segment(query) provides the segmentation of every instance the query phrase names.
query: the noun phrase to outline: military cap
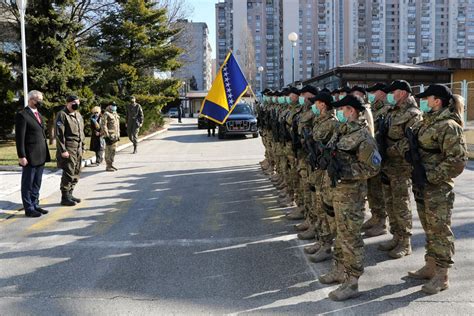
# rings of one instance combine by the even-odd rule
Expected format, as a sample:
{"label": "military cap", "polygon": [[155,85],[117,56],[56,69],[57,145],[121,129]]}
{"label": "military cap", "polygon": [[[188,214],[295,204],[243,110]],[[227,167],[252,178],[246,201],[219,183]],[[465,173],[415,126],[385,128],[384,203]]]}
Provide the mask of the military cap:
{"label": "military cap", "polygon": [[366,89],[367,92],[372,92],[379,91],[384,91],[389,87],[386,84],[382,83],[376,83],[376,84]]}
{"label": "military cap", "polygon": [[328,88],[324,88],[319,92],[331,94],[331,92]]}
{"label": "military cap", "polygon": [[333,90],[332,89],[331,94],[336,94],[340,93],[340,90],[337,88]]}
{"label": "military cap", "polygon": [[307,92],[308,92],[316,96],[319,92],[318,88],[315,87],[310,85],[308,85],[304,86],[300,91],[299,89],[300,94]]}
{"label": "military cap", "polygon": [[267,95],[271,90],[268,88],[267,88],[260,93],[263,95]]}
{"label": "military cap", "polygon": [[71,102],[78,100],[79,100],[78,96],[74,95],[70,95],[66,98],[66,102],[68,103]]}
{"label": "military cap", "polygon": [[347,87],[349,86],[343,86],[345,87],[341,87],[339,90],[339,93],[344,93],[344,92],[348,94],[351,93],[351,88]]}
{"label": "military cap", "polygon": [[313,103],[317,101],[320,101],[325,103],[326,105],[331,106],[333,100],[332,96],[328,93],[321,92],[314,97],[310,98],[309,99],[310,102]]}
{"label": "military cap", "polygon": [[366,109],[364,100],[360,97],[349,94],[342,99],[338,101],[330,103],[335,108],[341,107],[344,106],[350,106],[360,111],[365,111]]}
{"label": "military cap", "polygon": [[292,87],[286,90],[288,90],[288,95],[291,93],[299,95],[300,94],[300,90],[299,89],[295,87]]}
{"label": "military cap", "polygon": [[403,80],[395,80],[397,81],[393,81],[390,86],[386,89],[386,93],[389,93],[399,89],[400,90],[402,90],[412,93],[412,90],[410,85],[407,81]]}
{"label": "military cap", "polygon": [[439,98],[448,100],[452,98],[453,96],[451,91],[447,86],[440,84],[433,84],[428,87],[425,91],[416,95],[415,96],[415,97],[420,98],[424,98],[430,96],[434,96]]}
{"label": "military cap", "polygon": [[357,91],[362,93],[364,94],[366,93],[366,89],[357,85],[356,85],[351,88],[351,92]]}

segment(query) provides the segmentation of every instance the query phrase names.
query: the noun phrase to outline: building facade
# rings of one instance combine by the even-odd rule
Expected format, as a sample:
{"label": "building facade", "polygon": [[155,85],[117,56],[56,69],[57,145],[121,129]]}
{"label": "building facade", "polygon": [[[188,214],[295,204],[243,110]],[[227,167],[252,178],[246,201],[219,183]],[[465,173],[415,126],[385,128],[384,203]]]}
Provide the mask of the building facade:
{"label": "building facade", "polygon": [[198,22],[192,22],[185,20],[183,20],[178,23],[182,23],[183,29],[176,43],[176,45],[184,50],[184,53],[180,56],[179,61],[182,62],[183,66],[172,73],[172,77],[186,81],[191,90],[209,90],[212,82],[212,53],[209,41],[209,31],[206,23]]}
{"label": "building facade", "polygon": [[277,88],[291,83],[293,67],[292,46],[288,39],[288,33],[296,32],[299,37],[294,52],[295,80],[305,80],[324,73],[337,66],[359,62],[369,62],[410,64],[445,58],[474,57],[474,0],[230,0],[222,0],[216,5],[217,29],[218,65],[222,64],[228,49],[239,50],[241,28],[249,27],[255,43],[255,57],[257,66],[264,66],[263,87]]}

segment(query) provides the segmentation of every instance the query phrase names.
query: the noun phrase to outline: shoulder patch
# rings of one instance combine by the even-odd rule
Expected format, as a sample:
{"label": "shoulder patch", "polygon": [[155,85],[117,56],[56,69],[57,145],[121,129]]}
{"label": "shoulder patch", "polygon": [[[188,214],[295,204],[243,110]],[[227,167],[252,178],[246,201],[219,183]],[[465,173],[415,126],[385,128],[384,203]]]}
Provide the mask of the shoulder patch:
{"label": "shoulder patch", "polygon": [[375,165],[380,165],[382,160],[381,156],[378,151],[375,151],[372,155],[372,163]]}

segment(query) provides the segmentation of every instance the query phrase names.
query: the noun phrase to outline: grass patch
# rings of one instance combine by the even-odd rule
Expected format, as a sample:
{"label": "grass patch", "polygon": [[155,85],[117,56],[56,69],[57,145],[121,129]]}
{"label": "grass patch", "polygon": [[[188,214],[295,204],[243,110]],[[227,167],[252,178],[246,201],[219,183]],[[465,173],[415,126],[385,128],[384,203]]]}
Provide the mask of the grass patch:
{"label": "grass patch", "polygon": [[[18,166],[18,159],[16,149],[15,140],[6,140],[0,142],[0,165],[7,166]],[[57,168],[56,153],[56,145],[48,145],[51,157],[51,162],[46,163],[45,167],[53,169]],[[88,159],[94,157],[95,153],[91,151],[87,150],[83,155],[83,159]],[[121,137],[119,145],[129,143],[128,137]],[[85,148],[88,149],[90,144],[90,137],[86,137]]]}

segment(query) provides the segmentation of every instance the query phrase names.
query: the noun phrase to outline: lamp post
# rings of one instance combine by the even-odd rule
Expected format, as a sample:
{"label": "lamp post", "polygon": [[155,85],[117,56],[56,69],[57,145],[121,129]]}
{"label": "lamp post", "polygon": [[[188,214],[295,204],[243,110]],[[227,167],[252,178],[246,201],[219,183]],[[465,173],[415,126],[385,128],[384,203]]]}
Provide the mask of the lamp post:
{"label": "lamp post", "polygon": [[28,106],[28,101],[27,97],[28,93],[27,78],[27,72],[26,53],[26,49],[25,26],[25,13],[27,4],[27,0],[16,0],[16,3],[19,11],[20,17],[21,38],[22,62],[23,79],[24,101],[24,107]]}
{"label": "lamp post", "polygon": [[[184,110],[186,109],[187,105],[187,81],[184,81],[182,82],[183,86],[183,105],[184,109],[179,109],[178,118],[178,120],[181,124],[181,117]],[[189,107],[189,117],[192,117],[191,109]]]}
{"label": "lamp post", "polygon": [[260,86],[260,91],[264,90],[263,89],[263,74],[264,68],[263,66],[259,66],[257,69],[259,74],[260,84],[259,82]]}
{"label": "lamp post", "polygon": [[295,66],[294,49],[295,46],[296,48],[296,43],[298,39],[298,37],[297,33],[293,32],[291,32],[290,34],[289,32],[288,38],[291,43],[291,49],[292,67],[292,83],[296,82],[295,81],[295,69],[294,71]]}

